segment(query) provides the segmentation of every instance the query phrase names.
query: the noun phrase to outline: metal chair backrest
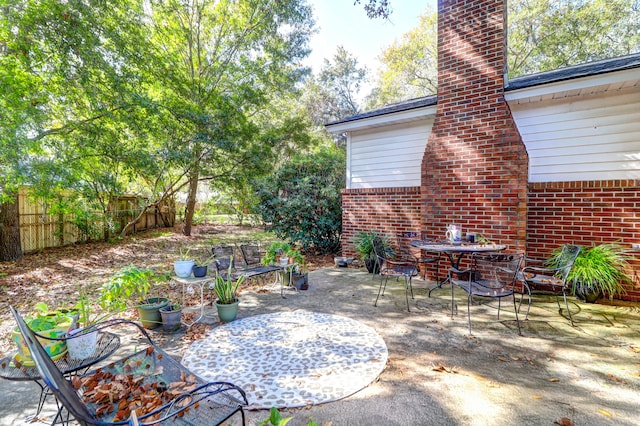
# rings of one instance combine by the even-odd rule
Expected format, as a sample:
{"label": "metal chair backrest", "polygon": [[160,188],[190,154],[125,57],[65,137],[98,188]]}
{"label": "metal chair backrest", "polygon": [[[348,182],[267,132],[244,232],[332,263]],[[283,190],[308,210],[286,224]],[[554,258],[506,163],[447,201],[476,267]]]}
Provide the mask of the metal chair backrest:
{"label": "metal chair backrest", "polygon": [[562,280],[565,285],[569,274],[581,250],[581,247],[576,245],[567,244],[564,245],[560,254],[557,259],[556,273],[556,277]]}
{"label": "metal chair backrest", "polygon": [[226,272],[231,266],[231,269],[235,268],[235,263],[233,259],[234,249],[233,251],[233,246],[227,245],[221,245],[212,248],[212,251],[215,257],[215,262],[218,272]]}
{"label": "metal chair backrest", "polygon": [[41,378],[58,400],[81,425],[91,425],[99,423],[80,398],[72,385],[64,376],[46,352],[36,337],[33,331],[28,327],[19,313],[15,310],[13,306],[9,307],[16,321],[25,343],[30,352],[32,358]]}
{"label": "metal chair backrest", "polygon": [[385,246],[382,241],[380,237],[372,237],[372,244],[373,250],[375,254],[375,259],[378,270],[381,270],[387,261],[388,255],[385,250]]}
{"label": "metal chair backrest", "polygon": [[260,264],[262,259],[261,256],[260,248],[258,244],[241,244],[240,247],[244,261],[247,266],[258,265]]}
{"label": "metal chair backrest", "polygon": [[474,253],[473,258],[473,269],[469,276],[470,282],[477,282],[487,288],[499,289],[500,288],[512,288],[516,285],[518,273],[525,255],[521,253],[506,254],[508,253],[492,253],[488,254],[482,253]]}

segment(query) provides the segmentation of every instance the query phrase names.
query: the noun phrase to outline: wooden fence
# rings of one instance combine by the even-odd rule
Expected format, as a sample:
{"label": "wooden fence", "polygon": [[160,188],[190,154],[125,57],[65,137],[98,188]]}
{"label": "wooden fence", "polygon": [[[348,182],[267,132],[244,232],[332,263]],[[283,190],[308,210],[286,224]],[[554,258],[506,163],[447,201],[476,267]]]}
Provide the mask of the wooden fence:
{"label": "wooden fence", "polygon": [[[41,202],[29,196],[28,189],[23,188],[19,191],[18,202],[21,244],[23,252],[31,252],[50,247],[56,247],[93,240],[99,240],[119,235],[125,225],[139,214],[144,205],[145,200],[134,196],[122,196],[110,204],[109,210],[105,215],[101,212],[87,212],[80,216],[72,214],[50,214],[48,206]],[[129,234],[153,228],[175,226],[175,206],[172,202],[157,209],[149,209],[126,233]]]}

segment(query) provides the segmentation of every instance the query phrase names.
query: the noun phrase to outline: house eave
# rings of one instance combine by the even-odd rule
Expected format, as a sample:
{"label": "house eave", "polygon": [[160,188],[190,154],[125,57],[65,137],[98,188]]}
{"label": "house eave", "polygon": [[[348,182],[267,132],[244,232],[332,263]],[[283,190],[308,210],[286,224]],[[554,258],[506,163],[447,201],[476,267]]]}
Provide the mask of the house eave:
{"label": "house eave", "polygon": [[372,115],[368,117],[362,117],[341,121],[326,124],[325,127],[329,133],[338,133],[351,132],[360,130],[405,123],[426,119],[431,116],[435,117],[437,107],[435,104],[411,109]]}
{"label": "house eave", "polygon": [[505,89],[505,99],[509,102],[528,100],[536,100],[553,95],[554,99],[582,94],[584,91],[595,92],[605,92],[609,90],[616,90],[622,87],[640,86],[640,74],[637,67],[618,71],[609,72],[601,74],[569,79],[514,89],[510,87]]}

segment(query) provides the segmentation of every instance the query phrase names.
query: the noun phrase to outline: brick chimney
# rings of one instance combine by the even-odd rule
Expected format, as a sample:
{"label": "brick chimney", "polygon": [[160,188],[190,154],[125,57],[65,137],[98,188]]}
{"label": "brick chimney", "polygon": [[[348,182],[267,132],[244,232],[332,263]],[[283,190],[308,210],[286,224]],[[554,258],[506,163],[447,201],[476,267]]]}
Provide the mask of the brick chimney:
{"label": "brick chimney", "polygon": [[526,237],[528,160],[526,150],[504,97],[504,76],[506,68],[506,0],[438,0],[438,100],[436,117],[422,163],[422,194],[423,227],[431,237],[443,239],[446,226],[451,223],[462,224],[464,237],[467,231],[479,232],[492,240],[508,244],[508,250],[524,250]]}

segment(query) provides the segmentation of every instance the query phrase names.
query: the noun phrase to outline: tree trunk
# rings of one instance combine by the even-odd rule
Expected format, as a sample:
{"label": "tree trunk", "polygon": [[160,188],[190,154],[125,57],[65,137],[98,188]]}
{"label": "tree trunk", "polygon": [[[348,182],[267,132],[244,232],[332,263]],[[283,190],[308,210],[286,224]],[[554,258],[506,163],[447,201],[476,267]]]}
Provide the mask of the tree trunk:
{"label": "tree trunk", "polygon": [[18,198],[17,193],[14,201],[10,203],[0,203],[0,261],[8,261],[20,259],[23,255],[20,238],[19,217]]}
{"label": "tree trunk", "polygon": [[199,173],[199,168],[197,165],[193,168],[193,172],[189,176],[189,189],[187,198],[186,202],[185,221],[183,229],[183,235],[187,236],[191,236],[191,230],[192,224],[195,208],[198,185]]}

